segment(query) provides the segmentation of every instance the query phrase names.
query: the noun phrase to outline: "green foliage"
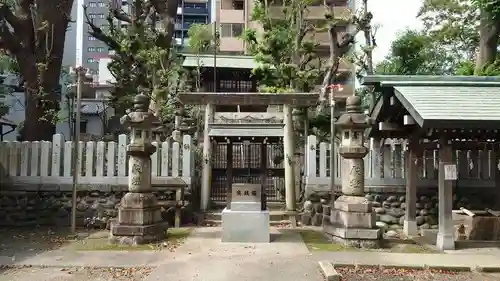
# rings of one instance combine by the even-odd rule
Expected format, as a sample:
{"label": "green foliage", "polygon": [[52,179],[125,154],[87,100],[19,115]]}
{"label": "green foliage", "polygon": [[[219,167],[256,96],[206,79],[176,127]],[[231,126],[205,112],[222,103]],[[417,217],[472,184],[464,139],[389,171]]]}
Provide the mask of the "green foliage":
{"label": "green foliage", "polygon": [[392,42],[390,52],[386,59],[376,66],[375,73],[379,74],[400,75],[441,75],[452,74],[457,66],[457,61],[451,56],[445,50],[436,39],[424,33],[412,30],[407,30],[397,35],[396,39]]}
{"label": "green foliage", "polygon": [[[99,40],[105,43],[114,54],[108,68],[116,80],[112,94],[112,105],[121,111],[132,107],[133,97],[139,93],[148,95],[152,98],[155,109],[164,123],[174,122],[174,110],[178,104],[177,97],[178,92],[183,90],[186,86],[186,73],[182,66],[184,57],[176,52],[167,38],[172,38],[173,34],[168,33],[170,28],[160,29],[156,28],[156,22],[154,18],[158,16],[157,12],[150,15],[150,8],[146,4],[146,0],[136,1],[138,13],[130,14],[111,8],[107,20],[110,28],[104,31],[92,24],[91,20],[87,17],[87,21],[91,28],[91,34]],[[126,26],[120,26],[119,22],[124,19],[130,23]],[[148,19],[145,15],[149,15],[153,19]]]}
{"label": "green foliage", "polygon": [[258,78],[260,91],[273,93],[292,92],[308,92],[312,90],[319,80],[322,73],[321,68],[321,61],[316,52],[317,42],[307,39],[314,35],[315,25],[302,19],[306,18],[309,1],[299,0],[284,0],[282,7],[282,13],[279,17],[271,17],[265,3],[255,0],[251,19],[261,24],[262,32],[252,29],[246,29],[242,37],[247,44],[248,50],[260,67],[253,69],[253,74]]}
{"label": "green foliage", "polygon": [[188,45],[191,51],[197,54],[201,54],[207,52],[214,47],[214,34],[213,30],[212,25],[206,24],[192,24],[188,31]]}

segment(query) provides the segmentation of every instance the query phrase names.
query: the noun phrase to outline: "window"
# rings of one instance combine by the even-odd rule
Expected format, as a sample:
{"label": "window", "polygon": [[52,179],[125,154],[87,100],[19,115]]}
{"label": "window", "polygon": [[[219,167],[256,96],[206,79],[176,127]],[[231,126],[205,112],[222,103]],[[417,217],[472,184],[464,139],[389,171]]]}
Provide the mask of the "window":
{"label": "window", "polygon": [[221,37],[238,37],[242,35],[243,31],[243,24],[241,23],[231,23],[227,24],[221,24]]}
{"label": "window", "polygon": [[91,7],[97,7],[97,3],[95,2],[90,2],[88,6]]}
{"label": "window", "polygon": [[245,3],[244,1],[234,0],[233,1],[232,3],[233,9],[238,10],[244,10],[244,3]]}
{"label": "window", "polygon": [[91,41],[95,41],[96,39],[96,38],[92,36],[88,36],[88,40]]}
{"label": "window", "polygon": [[81,122],[80,120],[80,133],[87,133],[87,122],[86,120],[82,120]]}
{"label": "window", "polygon": [[88,58],[87,61],[87,63],[94,63],[95,61],[95,59],[93,58]]}
{"label": "window", "polygon": [[97,15],[92,13],[91,13],[88,15],[90,16],[88,17],[93,19],[97,17]]}
{"label": "window", "polygon": [[105,52],[106,51],[104,47],[97,47],[96,49],[95,47],[95,52]]}
{"label": "window", "polygon": [[102,14],[98,14],[98,17],[102,19],[106,18],[105,17],[105,15],[101,13]]}
{"label": "window", "polygon": [[87,50],[87,52],[95,52],[96,51],[94,47],[88,47]]}
{"label": "window", "polygon": [[101,2],[98,3],[98,6],[101,7],[106,7],[106,4],[105,3],[101,1]]}

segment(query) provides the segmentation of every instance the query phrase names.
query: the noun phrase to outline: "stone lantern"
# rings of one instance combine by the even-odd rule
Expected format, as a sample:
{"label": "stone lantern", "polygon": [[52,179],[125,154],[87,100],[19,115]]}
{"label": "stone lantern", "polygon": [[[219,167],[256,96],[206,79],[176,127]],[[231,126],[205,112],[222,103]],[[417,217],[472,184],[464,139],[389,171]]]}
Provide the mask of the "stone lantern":
{"label": "stone lantern", "polygon": [[339,152],[343,159],[342,164],[342,194],[335,202],[330,214],[323,222],[324,231],[331,236],[334,240],[342,242],[349,246],[371,248],[378,247],[382,231],[376,227],[376,222],[375,213],[372,213],[372,207],[370,202],[364,198],[364,158],[369,151],[364,144],[364,130],[371,126],[371,119],[361,111],[361,101],[360,97],[352,96],[347,99],[346,104],[347,112],[342,115],[335,124],[340,129],[341,137],[341,143]]}
{"label": "stone lantern", "polygon": [[142,94],[138,94],[134,100],[134,110],[121,118],[121,122],[130,129],[130,142],[127,148],[129,159],[128,191],[121,200],[121,204],[119,209],[117,222],[111,225],[110,243],[133,244],[144,244],[166,238],[167,223],[162,221],[161,213],[161,209],[153,192],[151,181],[151,155],[156,151],[156,147],[152,144],[153,126],[159,121],[154,114],[149,112],[150,98]]}

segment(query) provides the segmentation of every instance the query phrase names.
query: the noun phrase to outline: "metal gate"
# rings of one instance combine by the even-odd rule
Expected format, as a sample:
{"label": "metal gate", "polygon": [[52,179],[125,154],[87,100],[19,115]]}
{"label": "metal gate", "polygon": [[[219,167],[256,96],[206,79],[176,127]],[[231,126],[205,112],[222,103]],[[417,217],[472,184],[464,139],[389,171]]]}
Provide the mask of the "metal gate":
{"label": "metal gate", "polygon": [[[282,144],[274,143],[236,142],[232,143],[213,143],[212,150],[212,171],[211,194],[211,200],[217,202],[226,202],[227,193],[227,171],[230,164],[232,164],[232,179],[233,183],[252,183],[257,184],[261,183],[261,176],[263,172],[262,164],[265,163],[267,176],[265,181],[266,185],[265,188],[267,196],[267,202],[285,202],[284,164],[282,160],[283,150]],[[227,151],[228,145],[232,145],[232,163],[228,163],[228,158]],[[267,150],[265,162],[261,158],[263,148]]]}

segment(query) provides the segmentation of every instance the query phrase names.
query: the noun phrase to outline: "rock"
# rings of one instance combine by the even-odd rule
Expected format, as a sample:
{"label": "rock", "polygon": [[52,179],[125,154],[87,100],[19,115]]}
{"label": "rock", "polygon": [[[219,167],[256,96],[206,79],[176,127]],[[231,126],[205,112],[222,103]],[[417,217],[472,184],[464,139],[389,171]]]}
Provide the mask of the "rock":
{"label": "rock", "polygon": [[406,203],[402,203],[400,207],[401,209],[405,210],[406,208]]}
{"label": "rock", "polygon": [[377,202],[381,203],[382,201],[382,197],[379,195],[375,195],[374,197],[374,201]]}
{"label": "rock", "polygon": [[378,220],[384,222],[388,224],[396,224],[398,223],[398,219],[390,215],[384,214],[385,215],[380,215]]}
{"label": "rock", "polygon": [[389,230],[385,233],[386,237],[391,238],[395,238],[399,237],[399,234],[394,230]]}
{"label": "rock", "polygon": [[376,226],[384,231],[384,232],[387,231],[388,227],[387,223],[381,221],[377,221],[376,224]]}
{"label": "rock", "polygon": [[426,223],[428,223],[430,225],[437,225],[438,223],[438,219],[436,217],[432,216],[426,216],[425,219]]}
{"label": "rock", "polygon": [[432,208],[433,206],[434,205],[430,203],[426,203],[425,205],[424,203],[424,209],[428,210]]}
{"label": "rock", "polygon": [[425,217],[421,216],[417,216],[416,219],[416,223],[418,226],[424,224],[425,222]]}
{"label": "rock", "polygon": [[402,228],[399,224],[393,224],[389,226],[389,229],[398,230]]}
{"label": "rock", "polygon": [[399,225],[404,225],[404,223],[405,217],[403,216],[399,218]]}
{"label": "rock", "polygon": [[431,225],[431,229],[437,229],[440,227],[437,225]]}
{"label": "rock", "polygon": [[392,203],[393,202],[397,201],[397,197],[395,196],[390,196],[385,200]]}
{"label": "rock", "polygon": [[406,201],[406,196],[400,196],[399,198],[399,202],[403,203],[404,202]]}
{"label": "rock", "polygon": [[426,223],[425,223],[421,225],[420,228],[421,229],[430,229],[430,225]]}
{"label": "rock", "polygon": [[386,210],[386,209],[378,207],[379,208],[374,208],[373,211],[378,214],[385,214]]}
{"label": "rock", "polygon": [[322,204],[320,203],[313,203],[313,207],[314,213],[317,213],[322,214]]}
{"label": "rock", "polygon": [[386,208],[390,208],[391,207],[390,202],[386,201],[382,202],[382,207]]}
{"label": "rock", "polygon": [[369,201],[374,201],[374,196],[370,194],[366,194],[365,196],[365,200],[366,199]]}
{"label": "rock", "polygon": [[419,201],[423,203],[427,202],[429,199],[427,196],[421,196]]}
{"label": "rock", "polygon": [[416,205],[416,209],[422,209],[423,207],[423,205],[421,203],[417,202]]}
{"label": "rock", "polygon": [[328,204],[328,200],[324,198],[321,198],[320,202],[323,206],[324,205]]}
{"label": "rock", "polygon": [[309,200],[308,200],[304,202],[304,210],[307,211],[312,211],[313,205],[313,203]]}
{"label": "rock", "polygon": [[373,207],[380,207],[381,206],[380,202],[373,201],[371,202],[372,206]]}
{"label": "rock", "polygon": [[405,211],[399,208],[393,208],[391,209],[386,211],[387,214],[392,216],[396,218],[398,218],[404,216],[405,212]]}
{"label": "rock", "polygon": [[323,215],[327,215],[329,216],[331,212],[331,208],[330,205],[322,205],[323,213]]}
{"label": "rock", "polygon": [[419,211],[419,214],[422,216],[426,216],[430,213],[425,209],[423,209]]}
{"label": "rock", "polygon": [[392,201],[391,206],[392,208],[396,208],[400,207],[401,203],[397,201],[393,202]]}
{"label": "rock", "polygon": [[314,214],[311,220],[311,225],[316,226],[320,226],[322,225],[322,221],[323,217],[322,213],[318,213]]}
{"label": "rock", "polygon": [[309,211],[304,211],[301,215],[301,224],[304,225],[311,225],[312,215],[313,214]]}

